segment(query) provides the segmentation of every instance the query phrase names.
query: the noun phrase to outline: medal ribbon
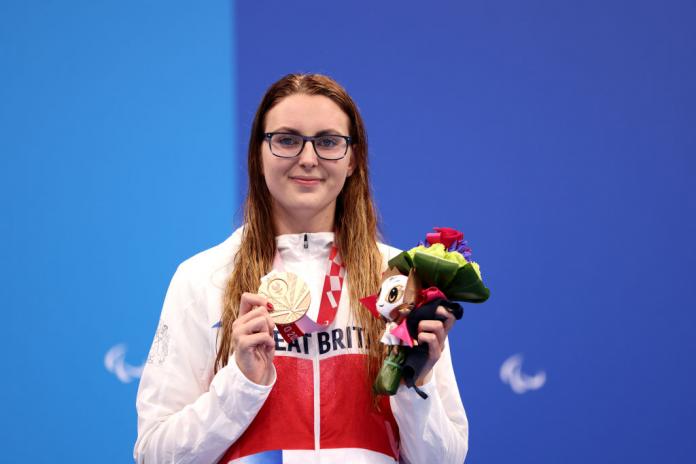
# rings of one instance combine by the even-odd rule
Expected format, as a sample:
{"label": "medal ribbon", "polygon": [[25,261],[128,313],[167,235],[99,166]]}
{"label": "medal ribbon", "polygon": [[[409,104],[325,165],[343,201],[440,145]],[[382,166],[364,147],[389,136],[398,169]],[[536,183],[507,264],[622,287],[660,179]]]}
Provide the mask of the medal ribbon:
{"label": "medal ribbon", "polygon": [[[342,293],[344,278],[345,280],[345,266],[341,259],[336,246],[332,245],[329,255],[327,270],[325,275],[317,320],[313,321],[309,316],[305,315],[300,320],[290,324],[277,324],[281,335],[287,343],[291,343],[296,339],[307,333],[315,332],[321,330],[331,324],[336,316]],[[279,254],[277,252],[274,261],[274,269],[282,271],[284,267]]]}
{"label": "medal ribbon", "polygon": [[329,257],[329,263],[325,279],[317,322],[324,326],[329,326],[336,316],[342,292],[345,275],[345,267],[341,259],[336,246],[332,245]]}

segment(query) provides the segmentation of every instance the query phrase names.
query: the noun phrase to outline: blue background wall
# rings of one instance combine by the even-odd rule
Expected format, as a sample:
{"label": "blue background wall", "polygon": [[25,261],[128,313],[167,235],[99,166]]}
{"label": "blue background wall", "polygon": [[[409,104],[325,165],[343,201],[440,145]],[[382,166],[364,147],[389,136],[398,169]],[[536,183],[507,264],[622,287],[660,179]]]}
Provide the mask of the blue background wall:
{"label": "blue background wall", "polygon": [[[0,340],[4,355],[2,441],[6,460],[94,462],[129,462],[135,433],[134,400],[138,382],[122,383],[103,366],[104,354],[116,344],[127,344],[125,363],[138,366],[147,354],[168,282],[178,262],[225,239],[235,225],[244,188],[243,157],[253,112],[267,85],[289,71],[329,73],[345,85],[361,107],[370,136],[374,189],[388,242],[408,248],[435,224],[464,229],[494,296],[483,306],[471,306],[450,335],[461,393],[470,421],[470,462],[684,462],[696,453],[693,437],[696,412],[694,284],[696,194],[694,188],[696,140],[696,4],[687,1],[367,2],[114,2],[4,2],[0,6],[0,159],[2,293],[10,323]],[[500,364],[516,352],[525,355],[524,372],[546,371],[548,381],[541,389],[518,395],[498,379]],[[397,190],[409,178],[417,188]]]}

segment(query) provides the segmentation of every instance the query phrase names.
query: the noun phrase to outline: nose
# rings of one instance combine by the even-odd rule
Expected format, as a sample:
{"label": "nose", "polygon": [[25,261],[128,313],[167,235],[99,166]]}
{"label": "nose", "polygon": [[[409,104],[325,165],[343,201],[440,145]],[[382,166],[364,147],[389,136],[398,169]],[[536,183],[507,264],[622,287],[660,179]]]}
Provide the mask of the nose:
{"label": "nose", "polygon": [[318,158],[315,152],[313,144],[311,141],[307,141],[304,146],[302,150],[298,156],[300,166],[305,167],[312,167],[318,165]]}

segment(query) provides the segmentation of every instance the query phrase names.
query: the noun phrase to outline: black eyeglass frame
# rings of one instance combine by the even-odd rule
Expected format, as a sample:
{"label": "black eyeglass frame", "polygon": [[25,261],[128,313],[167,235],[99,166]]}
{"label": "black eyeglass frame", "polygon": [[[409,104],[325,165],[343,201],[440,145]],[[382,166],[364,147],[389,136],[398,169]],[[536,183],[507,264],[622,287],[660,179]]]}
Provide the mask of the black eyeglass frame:
{"label": "black eyeglass frame", "polygon": [[[274,156],[287,159],[299,156],[305,148],[306,142],[311,141],[315,153],[320,159],[332,161],[343,159],[347,154],[348,147],[352,144],[352,138],[348,136],[333,134],[327,134],[316,136],[305,136],[297,133],[279,132],[272,132],[268,133],[264,133],[264,138],[268,141],[269,149]],[[302,145],[297,154],[292,156],[284,156],[275,154],[272,147],[271,140],[274,135],[287,135],[301,138],[303,141]],[[344,153],[340,158],[326,158],[320,155],[316,147],[315,141],[324,137],[339,137],[346,140],[346,145]]]}

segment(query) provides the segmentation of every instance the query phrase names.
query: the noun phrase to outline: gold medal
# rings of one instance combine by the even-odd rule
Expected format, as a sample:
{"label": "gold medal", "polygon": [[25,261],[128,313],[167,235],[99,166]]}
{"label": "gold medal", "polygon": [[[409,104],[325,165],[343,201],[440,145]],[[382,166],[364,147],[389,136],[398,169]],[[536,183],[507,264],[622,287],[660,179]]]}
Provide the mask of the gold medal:
{"label": "gold medal", "polygon": [[269,314],[276,324],[291,324],[301,319],[306,313],[310,307],[311,297],[308,285],[300,278],[295,274],[287,272],[282,272],[270,275],[263,279],[258,291],[258,294],[265,296],[274,308]]}

